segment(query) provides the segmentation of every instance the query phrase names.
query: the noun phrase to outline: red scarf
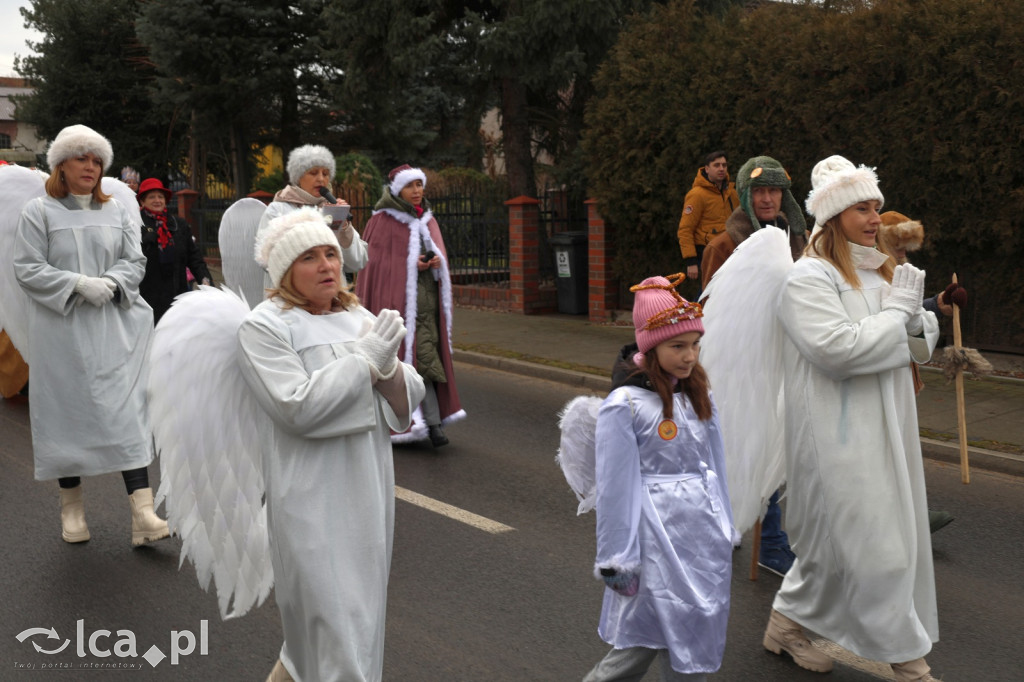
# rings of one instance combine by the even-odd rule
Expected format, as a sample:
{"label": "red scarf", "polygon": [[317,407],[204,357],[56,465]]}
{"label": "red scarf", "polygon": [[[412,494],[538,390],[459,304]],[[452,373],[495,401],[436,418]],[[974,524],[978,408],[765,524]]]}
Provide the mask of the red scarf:
{"label": "red scarf", "polygon": [[[161,262],[167,262],[163,257],[166,250],[174,245],[173,233],[167,228],[167,215],[166,211],[155,213],[143,207],[142,212],[152,218],[157,223],[157,242],[161,255]],[[174,254],[168,254],[169,257]]]}

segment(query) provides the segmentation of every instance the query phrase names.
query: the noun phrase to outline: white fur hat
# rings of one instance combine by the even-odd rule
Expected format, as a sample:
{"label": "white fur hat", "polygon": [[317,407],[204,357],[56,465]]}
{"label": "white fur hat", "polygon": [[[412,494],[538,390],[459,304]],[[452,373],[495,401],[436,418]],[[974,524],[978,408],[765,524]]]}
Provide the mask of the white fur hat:
{"label": "white fur hat", "polygon": [[[282,278],[298,256],[314,247],[324,245],[339,247],[337,238],[327,225],[328,218],[313,207],[303,207],[272,220],[265,231],[258,236],[255,248],[255,258],[257,263],[268,271],[274,288],[279,287]],[[340,247],[337,254],[342,257]]]}
{"label": "white fur hat", "polygon": [[297,185],[299,180],[310,168],[319,167],[324,167],[328,168],[332,181],[336,171],[335,159],[330,150],[323,146],[317,145],[304,145],[292,150],[288,156],[287,171],[290,183]]}
{"label": "white fur hat", "polygon": [[807,211],[814,216],[817,225],[824,225],[826,221],[859,202],[875,199],[884,204],[884,197],[878,185],[878,181],[874,169],[862,165],[858,167],[842,156],[833,155],[817,163],[812,171],[812,189],[806,201]]}
{"label": "white fur hat", "polygon": [[51,143],[47,153],[47,162],[52,172],[60,163],[70,158],[86,153],[91,153],[100,158],[104,173],[110,166],[113,159],[112,147],[108,139],[85,125],[77,124],[63,128]]}
{"label": "white fur hat", "polygon": [[425,174],[421,169],[412,167],[407,164],[403,165],[389,171],[389,188],[393,196],[398,197],[402,189],[411,182],[416,179],[420,179],[425,188],[427,181]]}

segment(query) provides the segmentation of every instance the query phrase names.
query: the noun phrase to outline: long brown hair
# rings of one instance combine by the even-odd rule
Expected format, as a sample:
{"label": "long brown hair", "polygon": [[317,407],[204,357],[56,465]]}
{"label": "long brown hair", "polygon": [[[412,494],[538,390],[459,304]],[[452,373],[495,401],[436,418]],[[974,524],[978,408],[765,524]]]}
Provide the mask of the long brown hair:
{"label": "long brown hair", "polygon": [[[849,244],[841,228],[840,214],[829,219],[811,239],[804,251],[805,255],[821,258],[830,262],[840,273],[849,284],[855,288],[861,288],[861,282],[857,274]],[[890,258],[878,268],[878,272],[886,281],[891,283],[893,271],[896,263],[892,255],[882,247],[880,251]]]}
{"label": "long brown hair", "polygon": [[[51,197],[60,199],[68,196],[69,190],[64,179],[63,169],[64,161],[57,165],[45,183],[45,191]],[[102,177],[98,178],[91,192],[93,200],[99,203],[104,203],[111,199],[111,195],[105,194],[102,190]]]}
{"label": "long brown hair", "polygon": [[[267,298],[277,297],[284,302],[283,309],[298,307],[312,313],[310,301],[296,290],[293,283],[291,265],[282,277],[277,288],[266,289]],[[352,285],[342,284],[339,280],[337,293],[332,300],[332,311],[347,309],[360,303],[358,297],[350,291]]]}
{"label": "long brown hair", "polygon": [[[709,390],[709,383],[707,375],[701,364],[697,361],[688,377],[679,381],[682,391],[690,401],[699,420],[706,421],[712,417],[712,406]],[[667,419],[673,416],[673,394],[675,386],[675,378],[664,370],[658,361],[656,352],[652,348],[650,352],[644,353],[644,358],[642,370],[646,373],[652,386],[663,402],[663,416]]]}

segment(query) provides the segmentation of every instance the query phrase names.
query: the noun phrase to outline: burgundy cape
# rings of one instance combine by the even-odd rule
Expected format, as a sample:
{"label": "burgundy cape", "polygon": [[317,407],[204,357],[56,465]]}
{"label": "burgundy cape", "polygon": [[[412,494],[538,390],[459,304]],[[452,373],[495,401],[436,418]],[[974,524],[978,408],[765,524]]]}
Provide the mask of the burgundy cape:
{"label": "burgundy cape", "polygon": [[[451,341],[452,309],[452,290],[446,250],[438,224],[429,209],[418,219],[406,213],[389,208],[376,210],[366,225],[362,237],[367,244],[368,262],[356,278],[355,292],[363,306],[375,314],[386,308],[402,313],[407,331],[405,339],[399,350],[399,358],[415,367],[415,346],[418,270],[416,265],[421,253],[421,244],[441,257],[438,280],[440,291],[440,353],[447,382],[435,384],[442,422],[445,426],[464,417],[457,391],[453,367]],[[397,442],[419,440],[428,436],[421,409],[417,407],[410,430],[392,437]]]}

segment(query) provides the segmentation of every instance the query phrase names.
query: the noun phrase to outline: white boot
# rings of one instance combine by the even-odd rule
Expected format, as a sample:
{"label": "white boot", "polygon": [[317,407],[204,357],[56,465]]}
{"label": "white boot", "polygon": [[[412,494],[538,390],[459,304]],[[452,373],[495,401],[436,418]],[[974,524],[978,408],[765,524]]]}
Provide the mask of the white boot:
{"label": "white boot", "polygon": [[893,671],[897,682],[938,682],[934,677],[930,675],[930,668],[923,657],[915,660],[903,663],[892,663],[891,667]]}
{"label": "white boot", "polygon": [[831,671],[833,667],[833,660],[810,642],[800,625],[772,608],[769,622],[763,640],[763,645],[767,650],[779,655],[784,651],[789,654],[794,662],[799,666],[812,671],[825,673]]}
{"label": "white boot", "polygon": [[85,518],[81,484],[73,488],[60,488],[62,535],[63,540],[69,543],[78,543],[88,541],[91,536]]}
{"label": "white boot", "polygon": [[158,517],[154,511],[153,493],[152,488],[143,488],[135,491],[129,496],[132,518],[132,546],[138,546],[150,542],[169,537],[170,533],[166,522]]}

